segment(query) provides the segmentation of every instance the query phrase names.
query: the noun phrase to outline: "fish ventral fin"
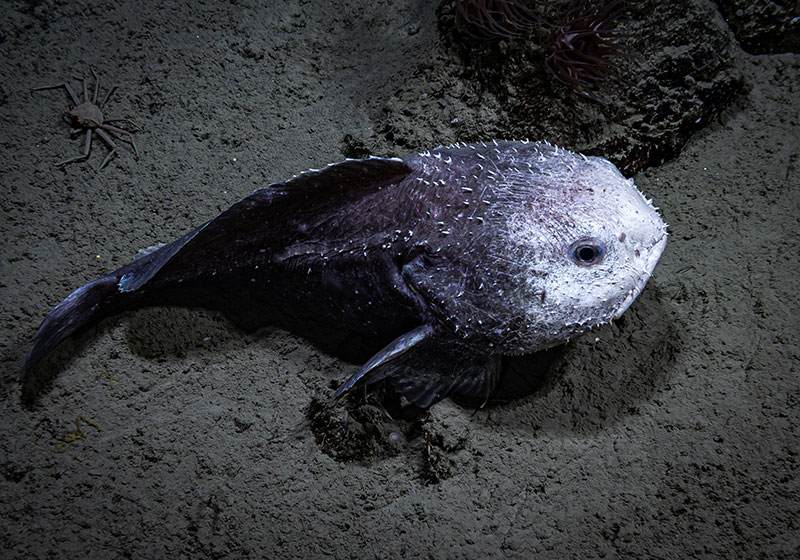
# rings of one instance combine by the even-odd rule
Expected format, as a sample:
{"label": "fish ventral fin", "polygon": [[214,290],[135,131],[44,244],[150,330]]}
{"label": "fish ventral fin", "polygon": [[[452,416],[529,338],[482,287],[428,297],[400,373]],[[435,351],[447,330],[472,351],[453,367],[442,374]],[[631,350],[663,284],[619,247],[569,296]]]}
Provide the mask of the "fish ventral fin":
{"label": "fish ventral fin", "polygon": [[420,343],[434,335],[434,330],[431,325],[425,324],[399,336],[373,356],[354,374],[333,393],[336,399],[351,389],[362,380],[366,384],[371,384],[379,381],[391,374],[391,370],[378,370],[379,367],[400,356]]}
{"label": "fish ventral fin", "polygon": [[398,365],[389,377],[391,384],[409,401],[422,408],[427,408],[444,398],[452,397],[469,407],[481,407],[485,405],[497,384],[501,373],[501,358],[476,351],[459,344],[442,341],[440,344],[432,344],[430,348],[421,351],[411,359],[397,361],[406,363]]}

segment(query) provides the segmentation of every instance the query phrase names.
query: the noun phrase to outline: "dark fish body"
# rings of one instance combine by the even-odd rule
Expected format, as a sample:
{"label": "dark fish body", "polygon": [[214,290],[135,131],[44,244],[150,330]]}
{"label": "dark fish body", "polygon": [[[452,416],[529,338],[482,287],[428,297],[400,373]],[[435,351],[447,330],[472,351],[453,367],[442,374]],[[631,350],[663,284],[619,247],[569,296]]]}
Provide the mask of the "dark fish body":
{"label": "dark fish body", "polygon": [[343,332],[382,348],[336,394],[341,394],[359,382],[370,383],[387,377],[412,401],[425,407],[450,394],[485,398],[496,382],[501,356],[534,352],[562,342],[584,330],[620,315],[642,290],[666,242],[666,228],[653,207],[608,161],[576,154],[543,143],[493,142],[485,144],[447,146],[401,158],[349,160],[261,188],[190,233],[79,289],[65,299],[44,320],[25,364],[29,370],[62,340],[101,317],[144,306],[179,305],[218,309],[251,328],[272,323],[301,332],[313,340],[342,342]]}

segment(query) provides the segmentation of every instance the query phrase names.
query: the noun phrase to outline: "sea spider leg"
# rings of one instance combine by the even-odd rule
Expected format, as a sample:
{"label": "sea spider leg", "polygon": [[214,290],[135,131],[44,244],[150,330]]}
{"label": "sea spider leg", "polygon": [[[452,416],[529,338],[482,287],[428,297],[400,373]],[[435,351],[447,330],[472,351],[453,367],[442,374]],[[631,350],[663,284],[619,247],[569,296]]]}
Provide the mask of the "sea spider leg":
{"label": "sea spider leg", "polygon": [[[110,89],[109,90],[98,107],[102,109],[110,98],[111,96],[116,90],[118,86],[115,85]],[[121,120],[123,119],[119,119],[117,120]]]}
{"label": "sea spider leg", "polygon": [[139,156],[138,152],[133,136],[130,132],[125,130],[118,127],[107,124],[103,124],[100,128],[113,133],[119,134],[125,136],[132,146],[135,156],[136,160],[138,160]]}
{"label": "sea spider leg", "polygon": [[116,90],[118,86],[116,85],[110,88],[104,97],[102,101],[98,104],[97,102],[99,90],[99,79],[94,69],[90,67],[90,70],[93,75],[95,79],[95,87],[96,85],[94,96],[92,102],[99,107],[98,108],[102,109]]}
{"label": "sea spider leg", "polygon": [[99,128],[95,129],[100,138],[106,142],[111,149],[97,170],[98,171],[102,170],[107,163],[117,150],[117,145],[109,135],[105,132]]}
{"label": "sea spider leg", "polygon": [[89,100],[87,83],[87,79],[88,78],[84,77],[73,76],[74,79],[81,80],[82,84],[83,98],[83,102],[88,102]]}
{"label": "sea spider leg", "polygon": [[91,148],[93,129],[86,129],[86,138],[83,151],[80,155],[74,157],[58,163],[53,164],[54,166],[59,168],[73,162],[82,161],[88,158]]}
{"label": "sea spider leg", "polygon": [[99,92],[100,86],[99,79],[96,73],[93,68],[90,67],[90,71],[92,74],[94,78],[95,82],[95,87],[93,96],[91,101],[95,105],[97,105],[97,100]]}
{"label": "sea spider leg", "polygon": [[74,104],[74,106],[80,105],[80,101],[72,90],[67,83],[62,83],[58,84],[38,87],[31,89],[31,93],[35,91],[50,89],[54,89],[64,87]]}
{"label": "sea spider leg", "polygon": [[129,119],[125,118],[119,118],[117,119],[110,119],[104,120],[104,124],[119,123],[123,123],[133,128],[133,132],[140,132],[143,130],[136,123]]}

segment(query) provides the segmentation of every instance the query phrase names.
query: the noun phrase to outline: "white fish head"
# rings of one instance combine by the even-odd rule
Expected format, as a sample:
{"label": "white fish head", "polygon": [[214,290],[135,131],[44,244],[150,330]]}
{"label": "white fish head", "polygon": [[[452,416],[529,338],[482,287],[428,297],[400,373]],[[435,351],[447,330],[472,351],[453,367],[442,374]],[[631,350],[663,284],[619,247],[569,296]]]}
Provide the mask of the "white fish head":
{"label": "white fish head", "polygon": [[[531,353],[562,343],[581,332],[620,317],[642,291],[663,252],[667,238],[667,228],[655,207],[610,161],[596,157],[587,157],[543,143],[500,143],[497,147],[474,145],[440,157],[451,164],[443,168],[454,181],[452,199],[476,193],[457,217],[439,222],[439,237],[429,236],[429,259],[408,264],[403,272],[415,290],[428,300],[435,313],[465,342],[484,352],[507,355]],[[433,161],[431,174],[438,171]]]}
{"label": "white fish head", "polygon": [[587,329],[620,317],[644,289],[666,245],[667,227],[654,206],[636,187],[632,179],[626,179],[612,163],[602,158],[581,156],[561,150],[546,184],[547,201],[541,204],[542,188],[536,188],[528,204],[529,212],[519,212],[508,217],[508,232],[516,247],[515,254],[527,273],[527,281],[516,285],[516,297],[528,320],[529,330],[527,338],[517,338],[517,349],[530,351],[562,342]]}

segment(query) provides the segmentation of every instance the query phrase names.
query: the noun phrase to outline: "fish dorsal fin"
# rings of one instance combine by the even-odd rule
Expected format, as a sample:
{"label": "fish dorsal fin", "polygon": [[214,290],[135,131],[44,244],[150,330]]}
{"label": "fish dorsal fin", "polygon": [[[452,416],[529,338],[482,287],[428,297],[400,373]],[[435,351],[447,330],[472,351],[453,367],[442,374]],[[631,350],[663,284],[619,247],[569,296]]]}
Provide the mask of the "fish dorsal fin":
{"label": "fish dorsal fin", "polygon": [[374,185],[410,174],[414,170],[400,158],[388,158],[371,156],[365,159],[347,159],[341,162],[329,164],[321,169],[311,169],[297,175],[286,181],[271,184],[263,189],[282,190],[287,193],[298,194],[304,192],[317,195],[328,196],[334,193],[360,193],[364,187],[370,189]]}
{"label": "fish dorsal fin", "polygon": [[287,216],[308,215],[319,215],[332,212],[351,201],[403,178],[414,170],[399,158],[371,157],[367,159],[351,159],[301,173],[286,181],[271,184],[256,190],[215,217],[177,240],[143,257],[121,270],[122,274],[118,287],[121,292],[132,292],[139,289],[163,271],[191,269],[192,262],[223,255],[234,245],[251,244],[255,250],[279,249],[285,241],[285,224]]}

